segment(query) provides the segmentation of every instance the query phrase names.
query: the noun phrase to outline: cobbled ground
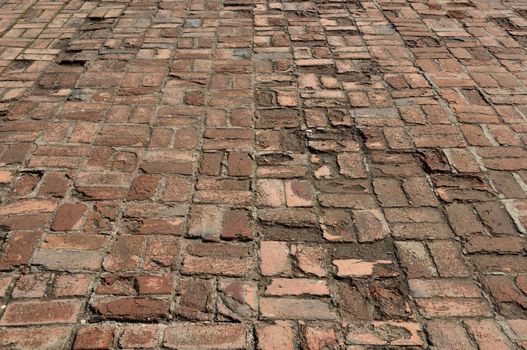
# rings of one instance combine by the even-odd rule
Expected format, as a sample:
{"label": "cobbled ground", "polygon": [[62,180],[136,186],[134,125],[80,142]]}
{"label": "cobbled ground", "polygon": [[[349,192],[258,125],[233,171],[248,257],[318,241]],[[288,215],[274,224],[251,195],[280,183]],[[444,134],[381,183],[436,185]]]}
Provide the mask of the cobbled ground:
{"label": "cobbled ground", "polygon": [[527,48],[527,2],[523,0],[283,0],[0,0],[0,349],[181,349],[340,350],[401,349],[482,350],[527,349]]}

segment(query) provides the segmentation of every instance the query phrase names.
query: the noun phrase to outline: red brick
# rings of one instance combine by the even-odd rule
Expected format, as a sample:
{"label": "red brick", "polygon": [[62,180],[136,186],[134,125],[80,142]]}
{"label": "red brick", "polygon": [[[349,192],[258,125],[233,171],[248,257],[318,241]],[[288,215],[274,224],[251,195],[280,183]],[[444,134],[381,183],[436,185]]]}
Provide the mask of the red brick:
{"label": "red brick", "polygon": [[7,295],[7,291],[9,288],[13,280],[13,278],[12,276],[0,274],[0,298],[2,298],[6,296]]}
{"label": "red brick", "polygon": [[128,325],[123,331],[119,339],[119,343],[121,347],[125,348],[138,349],[148,349],[156,347],[158,342],[159,334],[159,329],[157,325]]}
{"label": "red brick", "polygon": [[[470,8],[422,1],[407,8],[399,1],[367,4],[357,1],[341,6],[313,0],[294,4],[258,3],[254,13],[251,1],[205,2],[140,1],[90,2],[69,1],[66,7],[37,1],[1,1],[0,11],[8,19],[0,22],[0,166],[0,272],[1,321],[17,315],[27,316],[24,330],[11,325],[0,330],[0,348],[73,348],[86,330],[112,329],[113,338],[86,333],[85,348],[157,348],[200,349],[289,348],[309,350],[391,348],[483,349],[524,347],[527,271],[524,242],[527,225],[527,130],[523,38],[519,34],[527,24],[517,2],[503,2],[496,6],[472,0]],[[38,311],[56,300],[80,306],[70,328],[63,332],[45,324],[68,314]],[[27,303],[33,311],[13,312]],[[41,317],[33,328],[30,317]]]}
{"label": "red brick", "polygon": [[373,182],[374,189],[378,199],[382,206],[390,207],[393,206],[407,206],[408,202],[404,193],[398,180],[389,178],[376,178]]}
{"label": "red brick", "polygon": [[258,287],[256,283],[252,281],[222,280],[218,286],[219,294],[217,309],[220,314],[235,320],[240,320],[249,319],[255,316],[258,308]]}
{"label": "red brick", "polygon": [[[385,346],[389,345],[394,346],[422,346],[424,342],[421,335],[422,330],[420,324],[412,322],[391,321],[387,322],[377,321],[370,324],[352,324],[349,332],[346,337],[347,342],[352,344]],[[387,340],[383,336],[386,329],[397,330],[398,332],[394,333],[394,337]]]}
{"label": "red brick", "polygon": [[329,295],[329,290],[326,281],[321,280],[298,278],[293,279],[279,278],[271,279],[271,283],[266,287],[265,292],[266,295],[282,296],[285,295],[317,295],[321,296],[325,295]]}
{"label": "red brick", "polygon": [[263,350],[271,350],[276,349],[291,350],[295,349],[295,336],[292,322],[284,321],[280,321],[275,324],[267,325],[261,325],[257,326],[256,331],[258,342],[258,349]]}
{"label": "red brick", "polygon": [[502,234],[514,234],[516,231],[515,227],[511,219],[505,209],[500,205],[496,202],[486,202],[475,205],[475,207],[478,213],[482,219],[483,223],[490,227],[493,233]]}
{"label": "red brick", "polygon": [[267,179],[258,179],[257,182],[257,201],[259,205],[264,206],[279,207],[285,203],[285,197],[284,186],[281,180]]}
{"label": "red brick", "polygon": [[70,336],[72,332],[72,327],[60,326],[48,326],[44,327],[26,327],[22,328],[16,327],[6,327],[0,328],[0,347],[7,349],[13,348],[16,345],[16,349],[25,350],[32,350],[37,349],[48,350],[63,349],[67,347]]}
{"label": "red brick", "polygon": [[210,205],[193,205],[190,212],[188,235],[192,237],[202,237],[210,240],[217,239],[222,230],[223,218],[224,211],[220,208]]}
{"label": "red brick", "polygon": [[223,218],[223,222],[221,232],[221,237],[224,239],[251,239],[253,235],[252,230],[250,219],[249,212],[242,210],[229,210],[224,214]]}
{"label": "red brick", "polygon": [[507,338],[503,332],[498,324],[491,320],[466,320],[465,323],[473,335],[478,345],[480,350],[503,349],[513,349],[513,346]]}
{"label": "red brick", "polygon": [[24,275],[20,277],[17,281],[16,285],[11,294],[13,298],[37,298],[42,297],[45,295],[48,284],[51,280],[52,276],[51,274],[46,274],[38,273],[36,274]]}
{"label": "red brick", "polygon": [[39,324],[62,323],[76,323],[79,314],[82,306],[82,302],[74,300],[62,300],[36,301],[26,301],[10,302],[3,316],[0,321],[0,325],[20,325]]}
{"label": "red brick", "polygon": [[523,240],[519,237],[510,236],[498,237],[476,236],[469,239],[465,246],[468,253],[518,253],[522,252],[525,248],[525,244]]}
{"label": "red brick", "polygon": [[56,277],[54,287],[54,296],[85,296],[89,289],[91,283],[93,279],[90,275],[80,274],[73,274],[69,275],[61,275]]}
{"label": "red brick", "polygon": [[13,173],[10,171],[0,171],[0,183],[5,184],[9,184],[14,178]]}
{"label": "red brick", "polygon": [[150,236],[147,242],[146,250],[144,254],[143,269],[151,271],[158,270],[162,270],[166,268],[174,268],[175,265],[179,258],[180,246],[178,237],[168,236]]}
{"label": "red brick", "polygon": [[407,242],[396,242],[395,244],[399,253],[400,261],[402,266],[406,271],[409,278],[416,278],[437,276],[437,273],[434,264],[425,247],[421,242],[409,241]]}
{"label": "red brick", "polygon": [[165,330],[164,341],[164,346],[173,349],[186,349],[190,350],[194,349],[198,350],[215,349],[242,349],[246,347],[246,332],[241,324],[226,324],[182,325],[177,324],[171,325]]}
{"label": "red brick", "polygon": [[203,154],[200,162],[199,173],[205,175],[219,175],[221,168],[221,163],[223,159],[223,153],[219,152],[214,153],[205,153]]}
{"label": "red brick", "polygon": [[314,193],[311,184],[307,181],[298,181],[287,181],[285,184],[285,194],[286,202],[287,206],[292,207],[309,207],[314,205],[313,198]]}
{"label": "red brick", "polygon": [[183,202],[188,200],[190,196],[192,185],[189,179],[182,177],[170,177],[166,182],[165,189],[163,193],[162,200],[166,202]]}
{"label": "red brick", "polygon": [[262,317],[274,319],[295,319],[318,320],[328,320],[335,319],[336,315],[333,310],[332,311],[329,304],[323,301],[312,299],[293,299],[271,298],[260,298],[260,312]]}
{"label": "red brick", "polygon": [[448,217],[448,219],[456,234],[464,236],[474,233],[484,232],[484,227],[476,216],[474,211],[470,205],[464,204],[451,204],[446,206],[446,210]]}
{"label": "red brick", "polygon": [[175,309],[176,314],[186,319],[193,320],[206,320],[210,319],[213,308],[212,300],[213,302],[213,287],[210,280],[196,279],[185,279],[180,282],[177,287],[177,292],[180,296]]}
{"label": "red brick", "polygon": [[35,188],[41,177],[37,174],[23,174],[18,177],[12,190],[12,194],[17,197],[21,197],[28,196]]}
{"label": "red brick", "polygon": [[83,350],[94,349],[111,349],[113,346],[114,335],[116,327],[112,325],[91,326],[86,326],[80,329],[77,333],[73,347],[75,349]]}
{"label": "red brick", "polygon": [[145,238],[138,236],[125,235],[119,237],[112,247],[109,254],[105,258],[103,264],[105,270],[109,271],[132,270],[139,266],[141,254],[143,250],[144,242]]}
{"label": "red brick", "polygon": [[28,232],[15,232],[9,235],[7,242],[3,249],[4,253],[0,258],[0,269],[12,268],[13,267],[28,264],[31,257],[38,243],[42,236],[42,233],[37,231],[32,231]]}
{"label": "red brick", "polygon": [[251,176],[253,169],[253,162],[252,158],[248,153],[238,152],[230,152],[228,158],[228,169],[229,175],[234,176]]}
{"label": "red brick", "polygon": [[0,215],[12,215],[23,214],[46,213],[50,213],[56,208],[57,204],[56,200],[33,199],[26,199],[7,204],[0,207]]}
{"label": "red brick", "polygon": [[465,298],[433,298],[431,299],[418,299],[417,304],[423,312],[426,317],[487,317],[491,316],[491,312],[488,306],[483,299]]}
{"label": "red brick", "polygon": [[435,347],[455,350],[476,349],[478,348],[472,343],[463,326],[459,322],[444,320],[435,320],[427,322],[427,329],[432,342]]}
{"label": "red brick", "polygon": [[470,280],[448,279],[409,279],[409,286],[413,296],[419,298],[426,297],[424,298],[437,297],[480,297],[481,293],[478,287]]}
{"label": "red brick", "polygon": [[516,286],[511,278],[501,275],[489,275],[483,277],[482,280],[483,284],[490,290],[491,295],[495,298],[497,302],[512,302],[516,303],[522,307],[527,307],[527,299]]}
{"label": "red brick", "polygon": [[325,261],[327,254],[324,248],[319,246],[297,245],[293,245],[291,248],[291,253],[294,257],[296,261],[298,268],[303,272],[307,274],[312,274],[319,277],[322,277],[326,275]]}
{"label": "red brick", "polygon": [[29,143],[20,143],[14,144],[9,146],[2,156],[1,159],[2,164],[7,164],[5,165],[22,163],[33,146]]}
{"label": "red brick", "polygon": [[262,241],[260,244],[260,270],[262,274],[268,276],[273,275],[286,274],[286,275],[291,273],[291,264],[289,258],[289,249],[286,243],[282,242]]}
{"label": "red brick", "polygon": [[310,327],[305,327],[305,340],[306,338],[305,346],[307,350],[322,350],[326,349],[337,348],[338,346],[337,334],[333,328],[325,327]]}
{"label": "red brick", "polygon": [[358,242],[369,242],[378,240],[383,239],[391,232],[382,213],[380,210],[373,209],[375,210],[354,210],[353,212],[354,222],[357,229]]}
{"label": "red brick", "polygon": [[121,297],[119,298],[111,298],[91,301],[91,305],[97,315],[104,319],[142,320],[156,320],[168,317],[170,303],[162,299],[139,297]]}
{"label": "red brick", "polygon": [[195,256],[186,256],[183,261],[182,273],[191,275],[196,274],[205,274],[229,276],[235,276],[239,277],[247,275],[253,269],[253,263],[251,259],[247,258],[216,257],[210,256],[199,257]]}
{"label": "red brick", "polygon": [[87,251],[72,251],[50,250],[39,249],[35,253],[31,261],[32,265],[41,265],[49,269],[65,271],[80,270],[98,270],[101,266],[102,254],[101,252]]}
{"label": "red brick", "polygon": [[155,195],[156,191],[160,178],[159,176],[145,175],[140,175],[133,180],[130,187],[127,197],[128,200],[144,200],[151,199]]}
{"label": "red brick", "polygon": [[469,275],[469,270],[464,262],[458,245],[451,241],[438,240],[429,243],[428,246],[437,268],[438,273],[442,277],[464,277]]}
{"label": "red brick", "polygon": [[366,173],[362,161],[362,156],[358,153],[342,153],[338,155],[338,163],[340,170],[340,174],[353,178],[361,178],[366,177]]}
{"label": "red brick", "polygon": [[109,240],[109,237],[100,235],[86,234],[48,234],[45,238],[44,242],[41,244],[41,248],[46,249],[52,249],[77,250],[81,250],[85,251],[90,250],[101,250],[105,247]]}
{"label": "red brick", "polygon": [[138,288],[140,294],[171,294],[173,289],[174,279],[172,275],[165,275],[158,276],[154,275],[143,275],[137,276],[137,280]]}
{"label": "red brick", "polygon": [[69,180],[66,175],[57,173],[49,173],[44,177],[43,183],[40,187],[39,192],[40,195],[50,195],[58,197],[63,197],[65,194],[69,185]]}
{"label": "red brick", "polygon": [[80,227],[82,218],[87,209],[86,205],[79,203],[75,204],[71,203],[67,203],[60,206],[56,213],[55,218],[50,228],[55,231],[63,231],[78,230]]}

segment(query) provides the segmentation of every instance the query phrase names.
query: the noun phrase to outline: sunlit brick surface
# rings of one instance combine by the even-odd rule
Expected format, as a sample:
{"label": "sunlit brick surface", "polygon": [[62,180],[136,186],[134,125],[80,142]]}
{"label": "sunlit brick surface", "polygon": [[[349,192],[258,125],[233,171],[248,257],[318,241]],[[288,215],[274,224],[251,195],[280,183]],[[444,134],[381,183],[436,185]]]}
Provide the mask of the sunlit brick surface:
{"label": "sunlit brick surface", "polygon": [[527,349],[527,261],[524,253],[527,213],[527,2],[518,0],[395,0],[391,1],[143,0],[85,1],[77,0],[0,0],[0,349],[252,349],[269,350],[472,349],[476,350]]}

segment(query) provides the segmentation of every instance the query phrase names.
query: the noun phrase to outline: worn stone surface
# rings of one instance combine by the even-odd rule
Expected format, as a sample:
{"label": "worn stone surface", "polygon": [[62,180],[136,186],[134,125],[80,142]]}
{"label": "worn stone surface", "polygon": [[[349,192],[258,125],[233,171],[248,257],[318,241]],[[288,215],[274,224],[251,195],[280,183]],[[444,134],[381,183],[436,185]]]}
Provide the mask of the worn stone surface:
{"label": "worn stone surface", "polygon": [[390,349],[527,349],[527,251],[527,8],[523,0],[376,1],[136,0],[0,0],[0,348],[12,349]]}

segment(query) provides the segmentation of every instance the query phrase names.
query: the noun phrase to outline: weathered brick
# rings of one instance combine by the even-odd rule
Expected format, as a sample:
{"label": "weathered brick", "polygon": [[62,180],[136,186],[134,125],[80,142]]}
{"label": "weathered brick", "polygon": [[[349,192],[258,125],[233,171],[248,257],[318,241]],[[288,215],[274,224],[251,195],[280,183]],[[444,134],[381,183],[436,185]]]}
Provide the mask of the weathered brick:
{"label": "weathered brick", "polygon": [[11,296],[14,298],[37,298],[42,297],[45,295],[48,284],[51,280],[52,276],[51,274],[43,274],[39,273],[37,274],[33,274],[21,276],[18,280],[15,287],[12,292]]}
{"label": "weathered brick", "polygon": [[433,298],[429,299],[418,299],[417,302],[418,306],[422,309],[425,316],[430,317],[490,317],[491,313],[490,309],[483,299],[465,298]]}
{"label": "weathered brick", "polygon": [[45,213],[50,213],[56,208],[57,204],[56,200],[35,199],[26,199],[7,204],[0,207],[0,215],[13,215],[22,214]]}
{"label": "weathered brick", "polygon": [[286,275],[291,273],[291,264],[289,258],[289,249],[286,243],[282,242],[262,241],[260,244],[260,270],[262,274],[267,276],[272,275],[286,274]]}
{"label": "weathered brick", "polygon": [[287,181],[285,184],[285,194],[286,202],[287,206],[294,207],[298,207],[313,206],[313,191],[312,187],[310,183],[306,181]]}
{"label": "weathered brick", "polygon": [[210,280],[198,279],[184,279],[177,287],[177,294],[181,296],[176,304],[175,310],[176,314],[186,319],[193,320],[207,320],[211,318],[211,313],[213,309],[212,299],[213,287]]}
{"label": "weathered brick", "polygon": [[0,269],[5,269],[17,266],[28,264],[31,257],[39,241],[42,236],[42,232],[34,231],[27,232],[14,232],[8,237],[7,244],[3,247],[4,252],[0,259]]}
{"label": "weathered brick", "polygon": [[61,205],[58,209],[53,222],[50,228],[55,231],[63,231],[78,230],[80,227],[82,218],[87,209],[86,205],[79,203],[75,204],[71,203]]}
{"label": "weathered brick", "polygon": [[89,290],[90,284],[93,279],[90,275],[80,274],[73,274],[69,275],[61,275],[56,277],[54,286],[53,288],[55,296],[85,296]]}
{"label": "weathered brick", "polygon": [[499,348],[508,349],[512,349],[513,345],[511,343],[500,328],[498,324],[490,320],[466,320],[466,324],[473,335],[480,349],[484,350],[485,349],[489,350]]}
{"label": "weathered brick", "polygon": [[242,325],[238,324],[227,324],[186,325],[175,324],[170,326],[165,330],[164,341],[164,346],[173,349],[238,349],[242,349],[246,347],[246,332]]}
{"label": "weathered brick", "polygon": [[323,301],[312,299],[293,299],[271,298],[260,298],[260,312],[263,318],[280,319],[285,319],[328,320],[335,319],[336,315],[331,309],[329,304]]}
{"label": "weathered brick", "polygon": [[156,320],[168,317],[170,302],[161,299],[141,297],[120,297],[118,298],[110,298],[98,300],[92,300],[90,304],[93,309],[101,318],[106,319],[141,320]]}
{"label": "weathered brick", "polygon": [[241,152],[230,152],[228,158],[228,169],[229,175],[234,176],[249,176],[252,174],[253,162],[251,157],[249,154]]}
{"label": "weathered brick", "polygon": [[116,328],[114,325],[103,325],[99,326],[86,326],[78,330],[73,347],[75,349],[110,349],[113,345],[114,335]]}
{"label": "weathered brick", "polygon": [[264,324],[258,326],[256,329],[256,333],[258,341],[258,349],[263,350],[270,350],[279,348],[286,350],[291,350],[295,349],[295,337],[292,323],[287,321],[280,321],[275,324],[266,325]]}
{"label": "weathered brick", "polygon": [[[351,324],[349,327],[349,331],[346,337],[346,341],[351,344],[384,346],[388,345],[395,346],[422,346],[424,342],[421,335],[421,328],[420,324],[411,322],[387,322],[377,321],[370,324]],[[399,330],[399,332],[394,333],[394,337],[387,340],[383,337],[384,332],[391,329],[392,330]]]}
{"label": "weathered brick", "polygon": [[65,271],[84,270],[98,270],[101,266],[102,255],[100,252],[90,251],[74,251],[48,250],[40,249],[35,252],[30,262],[35,265],[41,265],[49,269]]}
{"label": "weathered brick", "polygon": [[329,290],[326,282],[323,280],[305,279],[301,278],[294,279],[276,278],[271,280],[271,283],[266,287],[265,292],[266,295],[282,296],[283,295],[329,295]]}
{"label": "weathered brick", "polygon": [[446,348],[455,350],[470,349],[478,349],[471,341],[464,327],[459,322],[444,320],[433,320],[428,322],[427,323],[427,330],[430,335],[432,343],[439,348]]}
{"label": "weathered brick", "polygon": [[325,348],[334,348],[338,347],[337,335],[334,329],[329,327],[318,327],[305,327],[305,337],[306,341],[304,345],[308,350],[321,350]]}
{"label": "weathered brick", "polygon": [[43,324],[58,323],[76,323],[79,314],[82,306],[82,302],[75,300],[58,300],[40,301],[37,300],[33,301],[21,301],[11,302],[8,306],[3,316],[0,320],[0,325],[8,326],[17,325]]}
{"label": "weathered brick", "polygon": [[436,276],[437,274],[434,264],[425,247],[422,243],[414,241],[405,242],[397,241],[395,244],[399,253],[401,264],[405,268],[409,278],[429,277]]}
{"label": "weathered brick", "polygon": [[45,327],[26,327],[22,328],[18,327],[4,327],[0,329],[0,346],[4,347],[7,349],[11,347],[15,344],[17,349],[26,350],[39,349],[46,350],[50,350],[66,348],[73,329],[68,326],[47,326]]}
{"label": "weathered brick", "polygon": [[291,3],[237,1],[179,2],[166,1],[50,2],[0,0],[0,167],[0,296],[0,348],[18,349],[113,348],[238,349],[253,348],[316,349],[423,348],[452,349],[527,348],[525,318],[527,283],[524,236],[527,231],[527,140],[524,37],[525,12],[517,2],[470,2],[470,6],[422,1],[408,7],[400,2],[347,2],[344,7],[313,0]]}
{"label": "weathered brick", "polygon": [[136,349],[147,349],[156,347],[158,342],[159,334],[159,330],[158,326],[154,325],[128,325],[123,331],[119,339],[119,343],[121,347],[125,348]]}

